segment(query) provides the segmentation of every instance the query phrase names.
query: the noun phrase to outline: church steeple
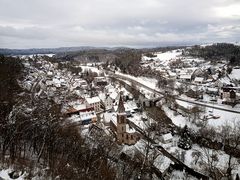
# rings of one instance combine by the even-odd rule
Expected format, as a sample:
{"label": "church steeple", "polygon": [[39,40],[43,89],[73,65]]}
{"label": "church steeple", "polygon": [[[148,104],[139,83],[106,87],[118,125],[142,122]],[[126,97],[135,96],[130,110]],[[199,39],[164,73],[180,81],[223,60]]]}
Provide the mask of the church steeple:
{"label": "church steeple", "polygon": [[120,93],[119,96],[120,94],[119,101],[117,111],[118,115],[119,114],[125,113],[124,103],[122,98],[122,94],[120,91]]}

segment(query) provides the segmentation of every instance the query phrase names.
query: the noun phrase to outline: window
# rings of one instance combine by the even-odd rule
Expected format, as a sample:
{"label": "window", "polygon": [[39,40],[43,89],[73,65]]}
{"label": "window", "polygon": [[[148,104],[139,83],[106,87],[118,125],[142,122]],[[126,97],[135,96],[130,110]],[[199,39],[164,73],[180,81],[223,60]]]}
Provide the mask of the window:
{"label": "window", "polygon": [[122,123],[122,119],[120,117],[118,120],[120,124]]}
{"label": "window", "polygon": [[121,122],[124,123],[125,121],[125,120],[124,116],[121,116]]}

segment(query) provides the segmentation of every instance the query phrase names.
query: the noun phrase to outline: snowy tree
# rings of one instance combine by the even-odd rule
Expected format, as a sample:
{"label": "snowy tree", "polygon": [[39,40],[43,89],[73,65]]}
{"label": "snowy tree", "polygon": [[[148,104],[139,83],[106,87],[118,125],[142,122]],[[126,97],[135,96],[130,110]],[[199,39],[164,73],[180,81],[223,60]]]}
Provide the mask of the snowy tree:
{"label": "snowy tree", "polygon": [[192,141],[191,140],[189,131],[187,126],[186,124],[181,133],[181,136],[178,143],[178,147],[179,147],[186,150],[191,149],[192,145]]}
{"label": "snowy tree", "polygon": [[226,122],[222,127],[221,130],[221,134],[220,134],[224,147],[223,145],[224,149],[228,146],[231,150],[229,154],[228,152],[229,157],[227,166],[226,167],[226,173],[228,177],[231,177],[232,175],[232,170],[235,169],[238,163],[237,164],[236,159],[233,158],[233,153],[235,153],[239,150],[240,142],[240,123],[238,122],[233,122],[233,124],[230,124]]}

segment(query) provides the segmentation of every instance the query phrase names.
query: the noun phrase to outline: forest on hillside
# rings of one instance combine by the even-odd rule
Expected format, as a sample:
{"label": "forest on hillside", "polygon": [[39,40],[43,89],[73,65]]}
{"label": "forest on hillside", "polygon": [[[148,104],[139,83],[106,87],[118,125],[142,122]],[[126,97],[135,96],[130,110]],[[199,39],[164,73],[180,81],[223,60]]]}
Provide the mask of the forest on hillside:
{"label": "forest on hillside", "polygon": [[234,66],[236,65],[240,65],[240,46],[237,46],[233,44],[223,43],[219,43],[204,47],[200,46],[193,46],[192,48],[188,49],[189,55],[196,57],[200,57],[205,59],[208,60],[214,61],[221,60],[227,60],[229,64]]}

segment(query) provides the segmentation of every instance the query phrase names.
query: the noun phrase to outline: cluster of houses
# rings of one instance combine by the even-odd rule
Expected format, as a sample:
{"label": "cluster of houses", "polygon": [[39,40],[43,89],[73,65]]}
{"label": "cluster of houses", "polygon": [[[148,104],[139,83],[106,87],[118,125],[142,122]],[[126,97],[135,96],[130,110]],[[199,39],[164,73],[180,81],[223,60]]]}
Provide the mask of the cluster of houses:
{"label": "cluster of houses", "polygon": [[[108,124],[112,131],[116,134],[116,139],[119,144],[126,144],[131,145],[136,143],[140,137],[138,133],[128,124],[127,119],[130,116],[138,110],[138,106],[133,100],[133,96],[123,87],[114,87],[108,80],[105,76],[99,76],[94,78],[90,85],[86,80],[81,78],[81,75],[74,74],[64,69],[61,70],[57,68],[57,64],[53,64],[45,60],[39,61],[30,60],[25,62],[25,66],[29,68],[29,74],[24,82],[24,86],[29,90],[35,92],[37,98],[46,98],[52,99],[56,102],[63,105],[63,110],[64,115],[74,122],[82,126],[87,126],[93,123],[100,121],[101,117],[106,121],[106,113],[112,114],[110,121]],[[90,93],[92,87],[94,87],[95,94]],[[72,95],[73,99],[65,98]],[[37,63],[37,66],[30,64],[32,63]]]}
{"label": "cluster of houses", "polygon": [[[107,101],[103,101],[99,98],[101,97],[84,98],[71,103],[71,107],[68,108],[64,113],[72,120],[76,122],[80,123],[80,125],[88,125],[97,122],[97,115],[103,113],[103,121],[105,125],[110,127],[113,133],[115,133],[118,144],[125,144],[130,145],[134,144],[139,140],[140,136],[128,123],[127,119],[130,110],[130,113],[138,108],[135,104],[131,106],[130,103],[124,103],[124,97],[122,93],[118,93],[118,100],[116,97],[115,101],[109,97]],[[108,105],[113,107],[107,111],[103,111]]]}
{"label": "cluster of houses", "polygon": [[[200,59],[185,58],[181,57],[177,57],[167,61],[163,61],[164,65],[160,60],[154,60],[142,61],[142,66],[145,67],[150,66],[155,70],[159,71],[165,78],[169,79],[173,79],[179,82],[184,84],[195,85],[199,87],[198,92],[194,92],[193,93],[194,89],[190,89],[191,93],[188,94],[194,94],[198,93],[199,97],[194,96],[194,98],[201,99],[203,94],[205,93],[213,97],[217,100],[218,99],[224,104],[235,104],[239,102],[239,89],[238,84],[234,83],[232,77],[236,76],[239,72],[238,67],[233,68],[233,74],[228,74],[227,70],[228,68],[225,62],[216,62],[219,63],[215,66],[213,66]],[[235,86],[230,88],[229,86]]]}

